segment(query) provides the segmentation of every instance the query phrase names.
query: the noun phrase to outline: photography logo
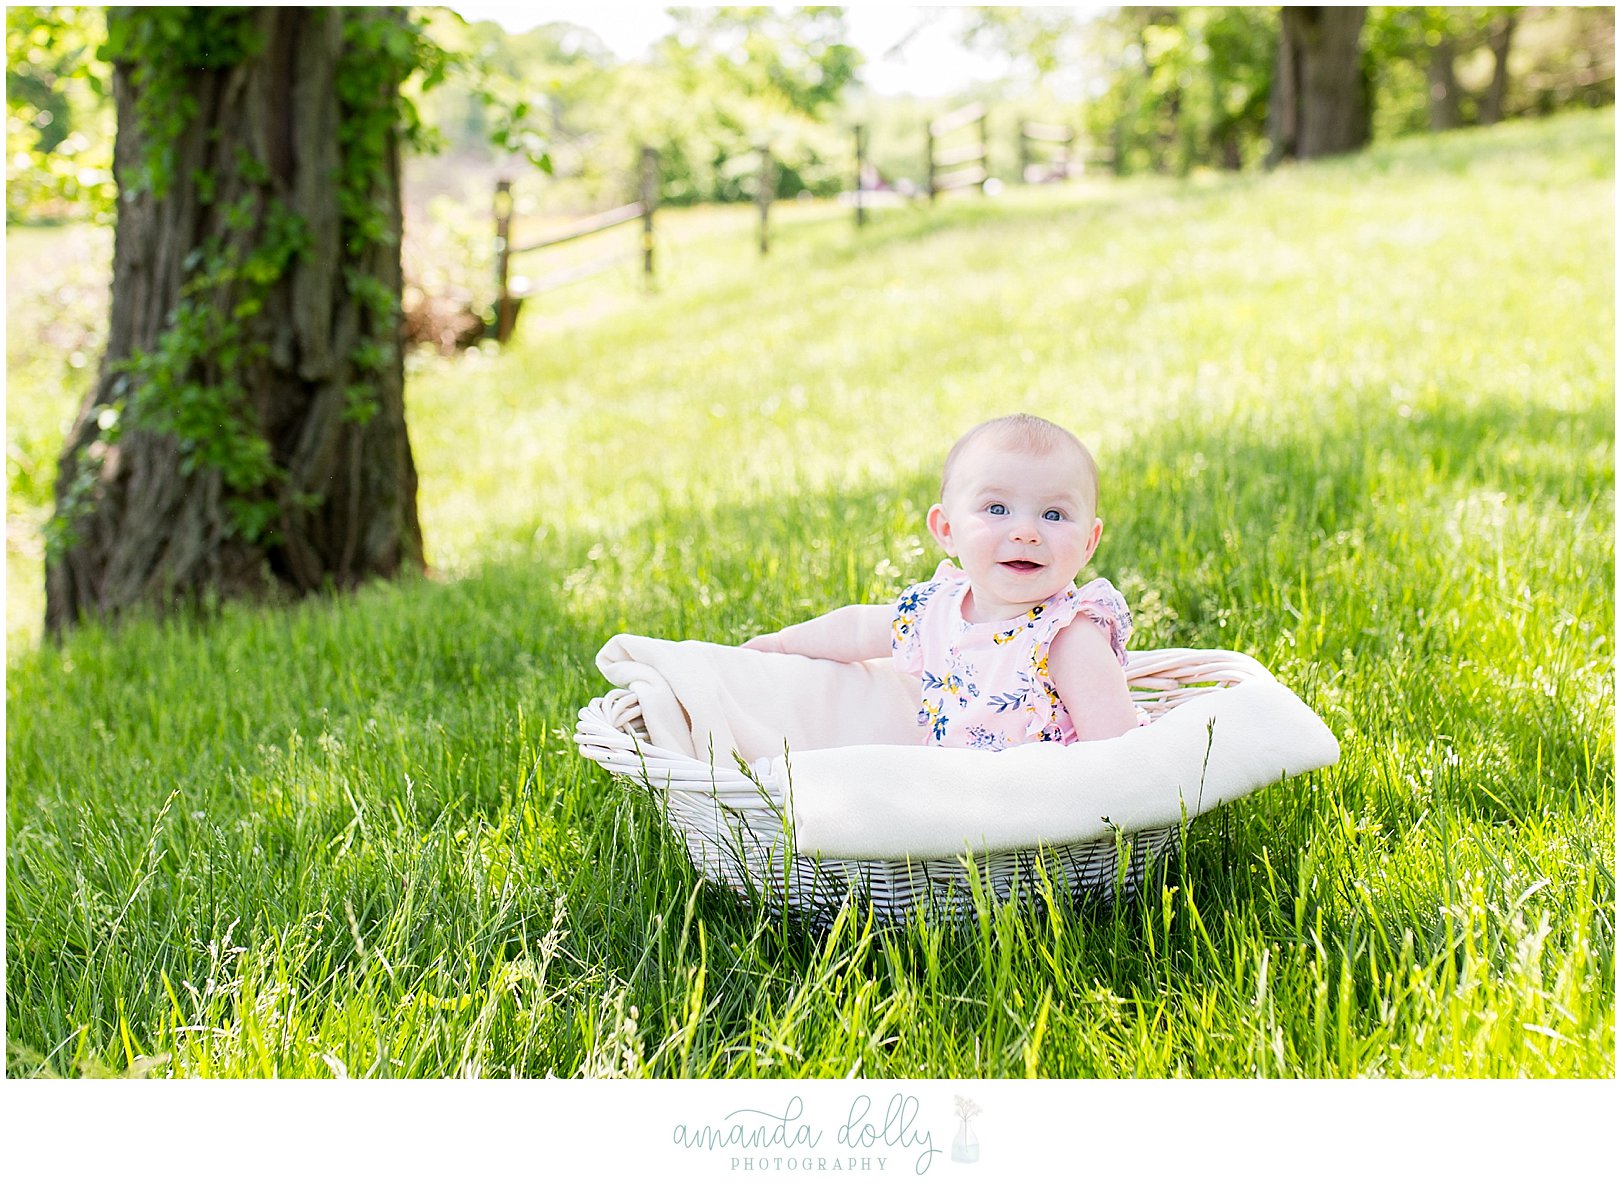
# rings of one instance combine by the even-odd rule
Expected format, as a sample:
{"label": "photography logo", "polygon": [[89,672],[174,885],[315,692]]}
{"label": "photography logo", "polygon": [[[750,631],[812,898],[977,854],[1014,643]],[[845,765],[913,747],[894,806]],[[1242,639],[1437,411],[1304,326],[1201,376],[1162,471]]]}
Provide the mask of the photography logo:
{"label": "photography logo", "polygon": [[[674,1146],[714,1163],[714,1171],[746,1174],[770,1171],[926,1175],[943,1151],[922,1119],[921,1104],[915,1095],[896,1093],[881,1104],[864,1092],[845,1097],[842,1090],[836,1102],[809,1104],[797,1093],[777,1109],[746,1106],[721,1113],[711,1121],[679,1122],[669,1132]],[[951,1153],[954,1160],[977,1160],[978,1146],[975,1139],[970,1156]]]}
{"label": "photography logo", "polygon": [[979,1161],[980,1151],[979,1140],[971,1125],[971,1120],[982,1112],[980,1108],[972,1099],[961,1096],[954,1096],[955,1111],[959,1124],[954,1135],[951,1150],[951,1161],[962,1163],[973,1163]]}

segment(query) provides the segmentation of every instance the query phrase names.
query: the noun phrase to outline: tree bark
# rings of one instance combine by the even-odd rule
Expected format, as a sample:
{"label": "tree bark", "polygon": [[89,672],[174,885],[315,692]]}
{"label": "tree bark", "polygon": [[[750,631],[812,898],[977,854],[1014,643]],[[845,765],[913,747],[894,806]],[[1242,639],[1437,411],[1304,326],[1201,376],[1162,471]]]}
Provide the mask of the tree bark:
{"label": "tree bark", "polygon": [[[47,558],[47,628],[56,633],[85,618],[112,618],[140,605],[163,611],[225,597],[311,593],[422,568],[422,544],[416,509],[416,474],[404,420],[398,144],[390,129],[366,200],[380,218],[382,236],[359,235],[340,209],[339,176],[348,110],[339,97],[336,75],[347,52],[344,9],[264,8],[252,10],[258,50],[235,64],[181,74],[193,114],[175,143],[172,179],[166,188],[131,184],[153,151],[136,110],[142,92],[134,61],[115,62],[115,174],[120,185],[107,350],[95,385],[67,438],[56,488],[58,545]],[[213,253],[245,257],[271,236],[276,219],[297,221],[304,243],[266,289],[254,290],[252,277],[228,277],[203,293],[230,322],[240,348],[203,354],[146,390],[136,381],[141,357],[159,351],[184,302],[197,300],[201,260]],[[219,466],[200,464],[197,434],[229,432],[261,439],[273,465],[268,475],[242,491]],[[218,425],[181,431],[153,417],[158,397],[209,384],[238,394]],[[244,500],[255,503],[269,523],[247,526],[238,514]]]}
{"label": "tree bark", "polygon": [[1512,40],[1517,24],[1517,16],[1511,13],[1493,23],[1488,40],[1494,59],[1493,74],[1479,107],[1478,121],[1485,126],[1501,121],[1503,103],[1508,81],[1508,63]]}
{"label": "tree bark", "polygon": [[1278,62],[1269,112],[1270,164],[1289,158],[1306,159],[1354,151],[1366,145],[1371,127],[1371,90],[1362,60],[1360,38],[1367,7],[1283,7]]}

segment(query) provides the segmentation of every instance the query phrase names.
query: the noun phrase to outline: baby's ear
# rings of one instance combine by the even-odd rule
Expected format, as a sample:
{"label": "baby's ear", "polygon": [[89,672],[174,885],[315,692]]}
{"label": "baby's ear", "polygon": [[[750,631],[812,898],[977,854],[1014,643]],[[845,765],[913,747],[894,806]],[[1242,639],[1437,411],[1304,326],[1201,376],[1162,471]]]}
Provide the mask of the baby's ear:
{"label": "baby's ear", "polygon": [[939,504],[935,504],[930,508],[926,521],[928,529],[934,538],[949,555],[956,555],[951,543],[951,532],[944,508]]}
{"label": "baby's ear", "polygon": [[1100,542],[1103,528],[1103,523],[1100,518],[1094,518],[1094,522],[1088,538],[1085,550],[1086,560],[1089,561],[1095,552]]}

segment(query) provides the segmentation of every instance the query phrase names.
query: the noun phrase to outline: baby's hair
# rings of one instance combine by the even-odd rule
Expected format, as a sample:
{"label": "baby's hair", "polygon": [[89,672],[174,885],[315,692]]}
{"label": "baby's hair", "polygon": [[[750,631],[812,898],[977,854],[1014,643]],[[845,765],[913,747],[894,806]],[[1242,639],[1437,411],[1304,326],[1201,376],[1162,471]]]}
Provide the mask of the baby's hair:
{"label": "baby's hair", "polygon": [[942,502],[955,465],[969,445],[983,438],[991,437],[1006,448],[1038,455],[1045,455],[1069,445],[1079,452],[1091,492],[1094,514],[1098,505],[1099,485],[1097,465],[1090,451],[1073,433],[1057,424],[1029,414],[1017,413],[987,421],[966,432],[954,445],[948,454],[942,471],[941,496]]}

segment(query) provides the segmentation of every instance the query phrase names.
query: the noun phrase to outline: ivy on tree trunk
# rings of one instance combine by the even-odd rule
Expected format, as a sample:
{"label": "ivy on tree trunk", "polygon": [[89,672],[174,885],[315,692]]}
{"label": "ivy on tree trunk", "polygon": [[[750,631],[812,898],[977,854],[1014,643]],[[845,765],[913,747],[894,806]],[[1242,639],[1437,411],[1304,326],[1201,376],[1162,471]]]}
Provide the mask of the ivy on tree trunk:
{"label": "ivy on tree trunk", "polygon": [[226,597],[303,594],[421,570],[423,553],[416,503],[417,480],[404,418],[398,141],[414,114],[400,98],[400,83],[417,63],[420,41],[400,9],[287,8],[110,9],[106,53],[114,65],[118,199],[108,346],[96,382],[68,436],[60,464],[47,553],[47,628],[57,632],[85,618],[111,618],[140,605],[163,611]]}

